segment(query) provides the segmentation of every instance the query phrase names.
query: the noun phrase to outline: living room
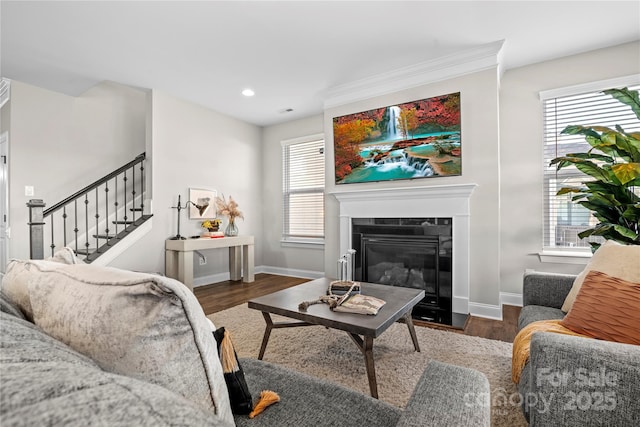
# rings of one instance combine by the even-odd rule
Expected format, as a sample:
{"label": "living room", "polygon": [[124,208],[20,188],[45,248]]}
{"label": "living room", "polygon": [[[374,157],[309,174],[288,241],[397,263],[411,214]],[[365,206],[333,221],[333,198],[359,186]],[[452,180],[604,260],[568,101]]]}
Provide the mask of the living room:
{"label": "living room", "polygon": [[[494,318],[501,317],[501,303],[518,305],[522,274],[526,269],[570,273],[580,272],[581,265],[562,262],[541,262],[542,184],[540,157],[542,122],[539,91],[632,75],[638,72],[638,40],[502,71],[499,59],[508,45],[508,39],[503,44],[485,44],[458,55],[463,65],[448,65],[451,73],[466,65],[463,75],[430,83],[329,108],[318,114],[269,126],[253,125],[176,97],[158,87],[143,91],[112,82],[102,82],[77,98],[34,86],[16,78],[12,83],[10,108],[3,108],[2,130],[10,130],[10,222],[9,257],[28,257],[28,212],[24,205],[30,198],[42,198],[49,206],[145,151],[150,160],[147,171],[154,230],[113,261],[113,266],[151,272],[164,272],[164,240],[176,234],[176,206],[178,194],[185,198],[190,187],[211,188],[238,201],[245,218],[239,223],[241,233],[256,235],[255,271],[315,277],[333,272],[340,254],[337,200],[330,194],[349,191],[475,184],[471,199],[468,288],[458,293],[472,314]],[[433,179],[341,185],[335,185],[331,161],[326,161],[325,246],[288,247],[281,244],[282,174],[280,141],[324,133],[327,160],[332,158],[332,118],[343,114],[460,91],[462,95],[462,132],[466,140],[462,176]],[[226,254],[218,252],[203,266],[195,265],[196,284],[224,280],[227,269]],[[182,218],[183,235],[200,234],[199,222]],[[34,152],[46,159],[34,170]],[[425,63],[426,80],[435,79],[428,69],[434,63]],[[25,186],[35,187],[34,196],[25,196]],[[5,4],[5,16],[12,10]]]}
{"label": "living room", "polygon": [[[48,13],[61,21],[45,26],[48,6],[38,13],[14,2],[2,2],[2,36],[4,61],[2,76],[11,79],[11,101],[2,108],[2,132],[9,132],[9,232],[7,258],[29,258],[28,200],[36,198],[52,204],[146,151],[146,209],[153,214],[151,230],[112,261],[110,267],[161,274],[165,271],[165,240],[177,234],[178,213],[175,208],[180,194],[184,202],[190,188],[214,188],[218,195],[233,196],[245,216],[238,224],[241,234],[256,236],[255,272],[309,278],[335,275],[336,261],[345,250],[339,197],[374,193],[390,195],[398,191],[412,192],[432,188],[454,190],[468,185],[468,234],[457,278],[464,278],[454,290],[454,307],[476,316],[501,320],[503,304],[522,306],[522,275],[529,270],[577,275],[588,261],[589,253],[546,257],[542,254],[543,204],[542,148],[543,121],[540,92],[620,79],[640,74],[640,41],[637,2],[590,2],[579,5],[590,18],[608,12],[624,20],[607,41],[565,47],[566,53],[505,69],[503,57],[512,52],[509,37],[470,43],[443,59],[416,55],[416,61],[366,74],[360,72],[316,90],[323,95],[315,112],[293,116],[283,113],[269,125],[253,123],[174,94],[173,89],[153,79],[154,70],[145,68],[144,60],[148,46],[131,40],[140,56],[126,58],[147,71],[149,83],[127,81],[124,74],[95,73],[102,79],[73,95],[32,81],[28,68],[20,68],[20,54],[41,56],[43,68],[48,60],[46,49],[20,45],[20,36],[43,26],[41,36],[55,39],[53,27],[78,22],[51,8]],[[461,176],[354,184],[336,184],[334,177],[333,117],[457,92],[461,94],[461,119],[464,163]],[[312,135],[323,135],[325,143],[325,236],[323,245],[282,243],[282,142]],[[203,251],[207,264],[194,263],[195,285],[204,285],[229,279],[228,256],[224,250]],[[201,71],[167,59],[177,80],[216,79],[215,70]],[[182,214],[181,235],[190,236],[202,233],[200,222]],[[581,21],[567,12],[577,2],[542,2],[551,14],[551,3],[562,3],[563,19]],[[102,42],[122,46],[127,43],[122,34],[107,33]],[[86,82],[85,76],[74,75],[74,62],[70,62],[66,79]],[[418,65],[420,77],[409,84],[411,67]],[[539,22],[531,22],[530,33],[539,31]],[[513,8],[504,20],[519,16]],[[30,196],[25,195],[25,186],[36,190]],[[95,23],[89,10],[85,23]],[[241,100],[250,111],[252,99]],[[217,95],[203,91],[202,99]],[[518,7],[536,8],[528,2]],[[87,52],[101,49],[83,46]]]}

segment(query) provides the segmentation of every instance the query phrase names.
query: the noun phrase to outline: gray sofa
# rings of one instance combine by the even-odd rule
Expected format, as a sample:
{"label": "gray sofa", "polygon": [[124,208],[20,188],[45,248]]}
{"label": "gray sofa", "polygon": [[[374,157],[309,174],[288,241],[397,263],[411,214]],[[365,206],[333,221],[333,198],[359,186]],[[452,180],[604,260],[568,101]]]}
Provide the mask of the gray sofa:
{"label": "gray sofa", "polygon": [[[222,420],[166,388],[137,379],[104,371],[95,362],[48,335],[26,319],[12,301],[0,293],[0,426],[64,425],[77,426],[97,425],[176,426],[226,426]],[[242,363],[250,390],[256,396],[263,389],[275,390],[281,395],[281,401],[253,419],[243,416],[235,416],[236,426],[407,426],[490,426],[489,385],[485,376],[477,371],[435,362],[430,363],[421,378],[407,407],[402,410],[357,392],[268,363],[252,359],[242,359]]]}
{"label": "gray sofa", "polygon": [[[522,400],[524,413],[531,426],[640,426],[640,346],[598,340],[546,332],[539,332],[532,336],[529,361],[524,367],[518,387]],[[534,272],[525,274],[523,281],[523,306],[519,319],[518,329],[522,328],[534,321],[550,319],[563,319],[565,314],[560,310],[576,276]]]}

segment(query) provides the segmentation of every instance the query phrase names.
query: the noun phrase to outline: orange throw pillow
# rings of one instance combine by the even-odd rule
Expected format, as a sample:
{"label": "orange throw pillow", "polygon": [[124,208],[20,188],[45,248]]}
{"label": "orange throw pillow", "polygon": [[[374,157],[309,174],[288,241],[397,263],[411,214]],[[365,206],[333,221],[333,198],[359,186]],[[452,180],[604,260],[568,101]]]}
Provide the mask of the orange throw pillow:
{"label": "orange throw pillow", "polygon": [[598,339],[630,344],[640,345],[640,283],[634,283],[610,276],[598,271],[592,271],[587,274],[570,311],[561,322],[562,326],[579,333]]}

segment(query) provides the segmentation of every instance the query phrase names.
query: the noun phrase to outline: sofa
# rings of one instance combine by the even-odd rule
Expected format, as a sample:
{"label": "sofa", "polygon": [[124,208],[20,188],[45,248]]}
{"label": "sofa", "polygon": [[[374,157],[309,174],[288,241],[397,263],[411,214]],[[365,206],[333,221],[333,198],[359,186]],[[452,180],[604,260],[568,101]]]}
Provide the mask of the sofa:
{"label": "sofa", "polygon": [[[518,386],[523,412],[531,426],[640,426],[640,346],[548,332],[533,333],[531,340],[529,362],[524,366]],[[561,309],[577,277],[573,275],[533,272],[528,272],[523,277],[523,306],[518,319],[519,330],[536,321],[566,318],[566,313]],[[597,305],[592,308],[597,313]]]}
{"label": "sofa", "polygon": [[490,426],[489,383],[481,372],[433,361],[426,367],[407,406],[400,409],[353,390],[270,363],[253,359],[240,360],[249,389],[256,402],[262,390],[276,390],[281,400],[254,418],[230,413],[229,401],[211,328],[198,302],[183,284],[165,277],[86,265],[74,265],[73,256],[63,261],[12,261],[2,283],[0,298],[0,422],[3,427],[44,425],[229,426],[429,426]]}

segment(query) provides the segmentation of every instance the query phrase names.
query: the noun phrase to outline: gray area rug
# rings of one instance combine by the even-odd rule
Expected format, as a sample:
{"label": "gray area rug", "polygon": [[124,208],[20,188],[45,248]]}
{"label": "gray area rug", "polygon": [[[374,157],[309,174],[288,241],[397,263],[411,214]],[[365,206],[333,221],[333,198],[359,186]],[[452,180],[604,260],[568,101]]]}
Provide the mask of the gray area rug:
{"label": "gray area rug", "polygon": [[[404,407],[428,361],[435,360],[479,370],[487,376],[491,385],[492,417],[492,426],[500,427],[505,426],[514,427],[527,425],[520,409],[516,386],[511,381],[511,362],[512,344],[423,327],[415,327],[422,352],[415,352],[406,325],[397,322],[374,341],[374,358],[380,399],[395,406]],[[273,330],[265,353],[264,360],[335,382],[367,394],[369,390],[363,356],[346,333],[317,326]],[[217,327],[225,327],[230,332],[239,357],[257,358],[264,331],[265,322],[260,312],[248,308],[245,304],[208,316]],[[288,320],[274,315],[274,321]]]}

